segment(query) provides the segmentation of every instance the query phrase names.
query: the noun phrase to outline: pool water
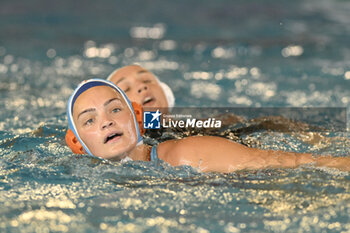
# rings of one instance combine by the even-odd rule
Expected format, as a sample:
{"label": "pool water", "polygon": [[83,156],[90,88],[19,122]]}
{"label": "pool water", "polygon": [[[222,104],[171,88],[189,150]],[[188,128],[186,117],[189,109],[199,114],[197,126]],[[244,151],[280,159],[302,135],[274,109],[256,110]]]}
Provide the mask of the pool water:
{"label": "pool water", "polygon": [[[270,232],[350,232],[350,177],[348,172],[305,166],[295,169],[271,169],[259,171],[245,171],[228,174],[200,173],[189,167],[172,167],[162,161],[148,162],[107,163],[92,158],[72,154],[65,144],[64,137],[67,128],[66,103],[75,86],[82,80],[94,77],[104,78],[117,67],[137,62],[150,70],[171,86],[176,97],[176,105],[186,107],[348,107],[350,103],[350,51],[348,39],[350,35],[350,2],[341,0],[279,1],[275,0],[261,1],[177,1],[163,0],[131,2],[109,0],[76,2],[72,1],[49,2],[42,0],[21,1],[5,0],[0,5],[0,232]],[[284,132],[274,129],[252,130],[238,124],[217,134],[253,147],[342,156],[350,156],[350,135],[346,129],[329,132]],[[147,134],[145,141],[151,143],[164,140],[168,135],[153,139]],[[175,132],[170,132],[170,137],[183,137]]]}

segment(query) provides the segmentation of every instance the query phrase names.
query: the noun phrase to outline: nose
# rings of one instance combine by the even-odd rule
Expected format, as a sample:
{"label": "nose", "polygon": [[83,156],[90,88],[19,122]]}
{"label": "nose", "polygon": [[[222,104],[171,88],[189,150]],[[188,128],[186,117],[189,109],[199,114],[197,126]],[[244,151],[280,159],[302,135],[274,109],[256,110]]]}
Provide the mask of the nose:
{"label": "nose", "polygon": [[103,121],[102,126],[102,128],[103,130],[108,128],[114,125],[116,123],[114,121],[108,118],[107,118]]}
{"label": "nose", "polygon": [[137,92],[140,93],[147,90],[148,88],[146,84],[143,83],[141,84],[137,87]]}

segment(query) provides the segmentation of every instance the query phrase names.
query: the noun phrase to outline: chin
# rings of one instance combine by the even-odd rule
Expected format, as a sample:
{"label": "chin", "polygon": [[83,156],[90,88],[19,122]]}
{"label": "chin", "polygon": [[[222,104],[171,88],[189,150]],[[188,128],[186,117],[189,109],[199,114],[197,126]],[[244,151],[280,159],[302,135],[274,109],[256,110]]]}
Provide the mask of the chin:
{"label": "chin", "polygon": [[132,149],[136,147],[136,142],[134,146],[134,144],[130,144],[127,148],[123,148],[123,150],[113,151],[109,153],[111,155],[109,156],[111,160],[119,160],[117,161],[124,159],[126,157],[128,157],[132,150]]}
{"label": "chin", "polygon": [[120,162],[118,161],[123,161],[127,158],[129,158],[127,154],[125,153],[121,154],[116,155],[118,156],[113,156],[108,160],[117,161]]}
{"label": "chin", "polygon": [[125,158],[126,156],[127,158],[127,153],[119,153],[117,154],[112,154],[105,156],[107,155],[101,156],[100,156],[101,158],[114,161],[119,161]]}

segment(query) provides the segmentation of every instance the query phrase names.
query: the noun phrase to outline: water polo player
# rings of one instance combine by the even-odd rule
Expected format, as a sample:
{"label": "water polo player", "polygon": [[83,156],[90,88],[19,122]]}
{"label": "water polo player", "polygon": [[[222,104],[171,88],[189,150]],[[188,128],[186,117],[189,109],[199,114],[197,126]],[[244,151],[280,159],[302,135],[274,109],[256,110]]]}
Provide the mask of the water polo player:
{"label": "water polo player", "polygon": [[91,79],[80,84],[70,97],[67,110],[69,126],[81,144],[85,153],[104,159],[121,161],[126,159],[147,161],[160,159],[174,166],[189,165],[203,172],[222,172],[226,173],[241,170],[272,168],[293,168],[303,164],[312,163],[318,166],[327,166],[346,170],[350,170],[350,158],[340,158],[327,156],[315,157],[310,154],[302,154],[290,152],[261,150],[247,147],[238,143],[219,137],[202,136],[188,137],[183,139],[166,141],[153,147],[143,144],[137,121],[132,106],[125,93],[118,87],[111,82],[99,79]]}
{"label": "water polo player", "polygon": [[140,66],[136,65],[128,65],[130,66],[125,66],[112,72],[107,79],[115,84],[123,90],[131,101],[135,102],[139,104],[143,107],[156,107],[171,110],[174,106],[175,102],[175,98],[173,93],[170,87],[166,84],[158,79],[154,74]]}

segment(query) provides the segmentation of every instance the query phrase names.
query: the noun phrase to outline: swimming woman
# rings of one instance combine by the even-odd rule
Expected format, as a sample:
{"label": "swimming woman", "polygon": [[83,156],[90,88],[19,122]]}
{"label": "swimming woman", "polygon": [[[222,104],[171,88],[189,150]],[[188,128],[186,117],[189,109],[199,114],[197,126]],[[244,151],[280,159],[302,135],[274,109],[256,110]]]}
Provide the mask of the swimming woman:
{"label": "swimming woman", "polygon": [[[173,93],[170,87],[166,83],[162,82],[152,73],[146,69],[140,66],[135,64],[122,67],[115,70],[107,77],[107,79],[120,87],[127,95],[130,100],[135,103],[134,107],[142,108],[143,110],[147,110],[147,108],[161,108],[163,113],[169,113],[174,106],[175,102],[175,98]],[[68,145],[77,140],[70,129],[68,129],[66,135],[66,141]],[[75,153],[80,153],[79,150],[74,150]],[[140,106],[135,106],[137,104]]]}
{"label": "swimming woman", "polygon": [[140,104],[143,108],[152,107],[162,108],[163,111],[168,109],[170,111],[174,106],[175,102],[175,98],[173,93],[170,87],[166,83],[162,82],[152,73],[146,69],[138,65],[130,65],[117,69],[110,74],[107,79],[115,84],[123,90],[131,101]]}
{"label": "swimming woman", "polygon": [[350,171],[350,158],[345,157],[315,156],[309,154],[278,151],[272,151],[250,148],[240,144],[220,137],[204,136],[197,136],[176,140],[170,140],[153,147],[143,144],[134,112],[132,106],[125,93],[118,87],[109,81],[98,79],[91,79],[81,83],[72,94],[68,102],[67,110],[69,126],[81,144],[87,154],[104,159],[121,161],[126,159],[148,161],[160,159],[174,166],[189,165],[203,172],[220,172],[227,173],[239,170],[274,168],[292,168],[311,163],[317,166],[325,166]]}

